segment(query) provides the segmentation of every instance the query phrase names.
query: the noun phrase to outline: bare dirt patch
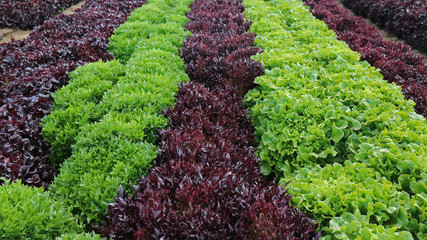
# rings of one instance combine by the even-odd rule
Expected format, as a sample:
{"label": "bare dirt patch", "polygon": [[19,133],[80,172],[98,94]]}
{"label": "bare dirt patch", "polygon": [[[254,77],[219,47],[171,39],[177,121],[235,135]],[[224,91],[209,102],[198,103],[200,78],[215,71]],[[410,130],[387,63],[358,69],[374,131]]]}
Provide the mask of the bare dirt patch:
{"label": "bare dirt patch", "polygon": [[[31,30],[12,29],[6,28],[2,28],[4,29],[0,29],[0,44],[12,41],[12,39],[16,40],[20,40],[25,38],[33,31]],[[78,9],[85,3],[85,1],[81,1],[81,2],[66,9],[61,13],[68,15],[72,14]]]}
{"label": "bare dirt patch", "polygon": [[25,30],[15,29],[11,29],[5,28],[7,29],[0,29],[0,34],[2,37],[0,43],[3,43],[12,41],[12,39],[16,40],[20,40],[25,38],[30,34],[32,30]]}

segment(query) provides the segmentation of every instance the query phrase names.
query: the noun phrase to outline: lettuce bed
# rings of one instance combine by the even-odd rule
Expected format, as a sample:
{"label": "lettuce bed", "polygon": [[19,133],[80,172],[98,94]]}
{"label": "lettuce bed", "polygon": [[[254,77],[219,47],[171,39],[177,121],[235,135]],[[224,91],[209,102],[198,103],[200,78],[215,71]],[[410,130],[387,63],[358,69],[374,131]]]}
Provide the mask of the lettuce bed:
{"label": "lettuce bed", "polygon": [[334,30],[337,34],[338,39],[345,41],[351,49],[361,54],[361,60],[367,60],[371,65],[380,69],[385,79],[402,87],[402,91],[407,98],[412,100],[416,103],[415,107],[415,111],[427,118],[427,65],[421,56],[415,55],[407,44],[385,41],[376,27],[371,26],[363,20],[363,18],[354,16],[350,11],[342,9],[335,0],[304,0],[305,3],[310,6],[310,10],[313,15],[326,23],[330,29]]}
{"label": "lettuce bed", "polygon": [[52,145],[52,164],[61,165],[61,170],[49,189],[55,198],[71,208],[73,213],[87,228],[99,222],[106,211],[108,203],[113,201],[121,184],[127,192],[140,176],[146,175],[156,154],[157,129],[165,128],[169,121],[160,113],[163,109],[173,104],[178,87],[178,83],[187,81],[188,77],[185,73],[184,64],[178,55],[178,50],[187,34],[184,30],[185,12],[188,8],[188,1],[154,0],[134,11],[125,24],[121,25],[110,39],[110,49],[118,58],[113,61],[92,63],[80,68],[72,73],[69,85],[54,94],[55,101],[51,115],[43,119],[43,134]]}
{"label": "lettuce bed", "polygon": [[357,14],[367,17],[379,26],[394,33],[399,37],[406,40],[410,44],[416,48],[427,54],[427,1],[401,0],[402,1],[385,0],[342,0],[343,4],[354,11]]}
{"label": "lettuce bed", "polygon": [[107,0],[87,0],[83,6],[72,15],[61,15],[46,22],[30,34],[28,38],[0,45],[0,177],[4,177],[12,180],[21,179],[24,184],[47,187],[54,178],[55,170],[47,163],[49,152],[49,146],[43,139],[40,133],[41,129],[39,125],[40,119],[47,115],[50,111],[53,100],[50,94],[69,82],[68,73],[77,67],[89,62],[112,59],[113,55],[107,51],[108,45],[108,39],[112,34],[114,29],[124,22],[131,11],[145,3],[145,0],[127,0],[123,1]]}
{"label": "lettuce bed", "polygon": [[175,107],[166,109],[165,114],[170,120],[171,127],[161,132],[158,166],[153,168],[148,175],[139,180],[134,195],[129,197],[121,192],[109,209],[105,223],[96,228],[104,236],[119,239],[150,239],[154,236],[159,239],[317,239],[321,234],[316,233],[313,221],[289,204],[290,196],[278,185],[264,182],[254,155],[253,129],[243,105],[241,95],[248,87],[253,86],[253,79],[262,74],[262,66],[249,58],[260,50],[252,46],[255,35],[246,33],[250,25],[243,17],[242,13],[244,9],[241,1],[229,0],[199,0],[192,3],[191,12],[186,15],[190,20],[185,27],[195,35],[187,38],[181,52],[192,82],[181,86],[178,93]]}
{"label": "lettuce bed", "polygon": [[247,17],[254,22],[250,30],[259,35],[254,42],[265,51],[257,57],[264,66],[265,76],[258,77],[254,82],[261,85],[248,93],[245,99],[253,115],[253,122],[256,128],[256,139],[260,144],[257,152],[260,158],[259,164],[263,173],[279,178],[281,183],[287,185],[294,202],[303,210],[311,213],[320,222],[327,239],[368,239],[385,238],[424,239],[427,231],[426,218],[426,160],[427,129],[426,120],[414,112],[412,101],[405,100],[399,88],[384,81],[378,71],[365,62],[359,62],[359,55],[348,48],[345,43],[337,40],[335,34],[323,23],[315,19],[301,2],[296,0],[267,1],[249,0],[245,2]]}

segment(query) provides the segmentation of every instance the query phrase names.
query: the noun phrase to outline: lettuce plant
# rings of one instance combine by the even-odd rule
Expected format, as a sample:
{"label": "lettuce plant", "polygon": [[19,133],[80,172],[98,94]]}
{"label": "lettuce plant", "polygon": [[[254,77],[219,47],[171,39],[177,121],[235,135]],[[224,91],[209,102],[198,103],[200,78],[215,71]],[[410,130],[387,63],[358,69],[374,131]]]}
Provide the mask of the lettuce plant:
{"label": "lettuce plant", "polygon": [[0,239],[52,239],[64,233],[74,234],[81,233],[82,229],[66,206],[61,203],[54,200],[49,192],[44,192],[43,188],[35,188],[22,185],[20,180],[13,183],[6,179],[5,182],[0,188]]}
{"label": "lettuce plant", "polygon": [[[319,219],[325,231],[340,232],[351,239],[355,238],[364,231],[373,231],[382,226],[389,235],[398,232],[412,239],[411,233],[422,233],[424,220],[421,214],[426,214],[422,204],[416,203],[416,199],[398,186],[389,181],[372,169],[361,163],[353,163],[346,161],[343,165],[336,163],[327,165],[323,167],[317,166],[308,166],[300,169],[280,180],[283,185],[288,184],[292,186],[289,190],[290,194],[294,195],[293,201],[300,209],[313,213],[315,219]],[[361,227],[354,233],[345,229],[343,223],[347,221],[350,215],[355,225]]]}

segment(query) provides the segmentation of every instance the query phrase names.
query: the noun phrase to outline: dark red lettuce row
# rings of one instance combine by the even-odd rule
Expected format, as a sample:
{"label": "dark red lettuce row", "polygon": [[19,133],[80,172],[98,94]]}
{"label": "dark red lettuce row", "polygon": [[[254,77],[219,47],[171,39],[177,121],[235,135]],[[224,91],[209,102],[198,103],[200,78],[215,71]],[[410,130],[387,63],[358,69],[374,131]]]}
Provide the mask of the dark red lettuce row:
{"label": "dark red lettuce row", "polygon": [[0,28],[13,28],[30,29],[36,26],[40,25],[46,20],[52,18],[56,14],[60,13],[64,8],[67,8],[83,0],[0,0]]}
{"label": "dark red lettuce row", "polygon": [[40,119],[47,115],[50,111],[53,100],[50,94],[68,82],[68,73],[77,67],[89,62],[113,59],[112,54],[108,52],[108,40],[114,29],[124,22],[132,10],[144,4],[146,0],[128,0],[124,1],[108,0],[88,0],[83,6],[72,15],[60,15],[46,22],[31,33],[27,39],[12,42],[0,45],[0,177],[5,177],[12,180],[22,179],[23,183],[39,187],[42,186],[47,187],[54,177],[55,170],[48,165],[49,145],[41,137]]}
{"label": "dark red lettuce row", "polygon": [[[249,57],[260,50],[252,47],[254,37],[236,29],[248,24],[241,20],[234,29],[226,19],[238,19],[244,9],[240,0],[197,0],[191,5],[190,20],[186,26],[187,30],[204,28],[185,40],[181,53],[189,71],[192,82],[181,86],[177,94],[176,105],[165,110],[164,115],[170,119],[170,127],[160,132],[160,153],[149,175],[145,176],[134,186],[135,194],[129,197],[120,189],[117,197],[109,207],[104,223],[94,228],[103,236],[118,239],[316,239],[320,236],[313,221],[289,203],[291,198],[283,188],[270,182],[264,182],[255,155],[254,129],[243,105],[240,87],[247,88],[255,78],[263,73],[262,67]],[[238,47],[235,39],[243,39],[248,35],[252,40],[242,41]],[[240,68],[232,68],[242,62],[248,62]],[[221,40],[219,33],[229,37]],[[236,73],[245,73],[245,79]],[[219,16],[228,16],[224,20]],[[209,70],[210,65],[216,66]],[[203,23],[198,19],[204,19]]]}
{"label": "dark red lettuce row", "polygon": [[[254,55],[261,50],[250,45],[254,40],[255,34],[251,33],[247,33],[240,35],[228,33],[217,33],[213,34],[201,33],[197,33],[185,41],[181,55],[186,65],[186,70],[190,78],[194,81],[202,83],[209,87],[215,86],[224,81],[229,81],[239,89],[243,94],[254,87],[253,79],[263,73],[262,66],[257,62],[251,60],[250,56]],[[226,42],[229,43],[225,46],[220,42]],[[217,48],[212,46],[221,46],[221,48]]]}
{"label": "dark red lettuce row", "polygon": [[[237,87],[243,94],[256,85],[252,81],[258,76],[263,75],[263,70],[262,65],[258,62],[251,60],[250,57],[260,52],[260,48],[252,47],[255,38],[255,34],[246,32],[250,29],[251,22],[245,20],[242,12],[244,8],[242,4],[236,4],[236,1],[209,1],[198,8],[193,8],[191,12],[187,14],[189,21],[186,26],[186,30],[191,31],[194,36],[187,38],[182,49],[181,55],[186,65],[186,71],[192,81],[200,82],[208,87],[212,87],[217,85],[224,81],[228,81]],[[228,10],[226,12],[221,8],[214,8],[211,6],[219,4]]]}
{"label": "dark red lettuce row", "polygon": [[361,54],[361,60],[367,60],[371,65],[380,69],[382,74],[387,81],[393,82],[402,87],[402,91],[406,98],[412,100],[416,103],[415,108],[417,113],[427,117],[427,66],[422,57],[414,54],[410,48],[405,44],[394,42],[390,42],[383,39],[377,27],[371,26],[360,17],[354,16],[349,10],[345,10],[340,7],[335,0],[304,0],[305,3],[310,6],[311,13],[317,18],[325,22],[331,29],[335,31],[339,39],[347,43],[351,49]]}
{"label": "dark red lettuce row", "polygon": [[395,34],[399,37],[405,40],[410,45],[426,53],[427,53],[427,0],[402,0],[398,1],[394,0],[342,0],[344,5],[355,12],[355,13],[371,20],[381,28],[383,28]]}

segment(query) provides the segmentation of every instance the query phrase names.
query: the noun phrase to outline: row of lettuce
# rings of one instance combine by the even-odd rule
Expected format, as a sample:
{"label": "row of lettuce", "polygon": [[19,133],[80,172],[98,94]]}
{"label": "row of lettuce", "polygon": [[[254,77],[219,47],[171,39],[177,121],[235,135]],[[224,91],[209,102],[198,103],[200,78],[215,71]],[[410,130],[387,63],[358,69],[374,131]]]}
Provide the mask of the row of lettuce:
{"label": "row of lettuce", "polygon": [[154,0],[133,12],[126,22],[117,29],[114,36],[110,38],[110,48],[117,60],[87,65],[75,71],[69,84],[54,95],[55,101],[52,113],[42,121],[43,134],[52,145],[52,152],[70,153],[62,156],[53,155],[54,164],[61,164],[61,170],[49,188],[56,198],[72,208],[72,212],[83,223],[88,226],[99,223],[102,216],[106,212],[108,203],[112,202],[121,184],[126,192],[131,190],[137,179],[147,174],[156,156],[157,129],[164,129],[169,122],[160,112],[168,106],[173,105],[179,83],[188,81],[184,65],[178,54],[178,50],[187,34],[184,30],[186,19],[185,12],[188,8],[189,1]]}
{"label": "row of lettuce", "polygon": [[[116,55],[116,60],[88,64],[72,72],[69,85],[54,94],[55,102],[51,115],[43,120],[44,135],[52,144],[53,154],[51,159],[52,165],[61,166],[61,171],[47,192],[21,185],[20,181],[11,184],[7,183],[1,187],[8,201],[3,201],[0,216],[5,219],[10,216],[18,216],[0,222],[0,238],[13,239],[52,239],[56,237],[64,239],[98,239],[99,236],[80,233],[101,221],[101,217],[106,212],[108,203],[112,202],[121,184],[128,191],[140,176],[146,175],[157,152],[155,144],[157,128],[164,128],[169,121],[161,115],[161,110],[174,103],[174,94],[178,89],[178,83],[188,81],[183,62],[178,55],[178,49],[183,43],[186,33],[183,28],[186,21],[185,12],[188,8],[189,1],[154,0],[134,11],[128,21],[115,30],[115,35],[110,38],[110,50]],[[54,149],[61,149],[56,155]],[[62,232],[69,234],[61,236]]]}
{"label": "row of lettuce", "polygon": [[384,81],[378,71],[365,62],[359,62],[360,55],[350,50],[345,43],[337,40],[335,33],[309,13],[308,7],[298,0],[246,0],[246,16],[254,22],[250,30],[257,34],[256,44],[265,51],[256,58],[264,65],[265,74],[254,81],[261,86],[247,93],[245,100],[253,115],[253,123],[256,128],[256,137],[260,144],[257,151],[262,172],[276,177],[288,188],[293,197],[293,202],[301,209],[312,214],[319,222],[328,239],[425,239],[427,232],[426,218],[427,200],[427,161],[427,129],[426,120],[412,110],[414,103],[404,99],[399,88]]}
{"label": "row of lettuce", "polygon": [[83,0],[12,0],[0,0],[0,28],[13,28],[30,29],[37,26],[41,25],[44,21],[52,18],[56,14],[60,13],[63,9],[71,6]]}
{"label": "row of lettuce", "polygon": [[401,38],[405,40],[415,48],[427,54],[427,2],[422,0],[421,1],[407,0],[394,1],[392,0],[342,0],[343,4],[357,14],[368,18],[380,27],[392,32]]}
{"label": "row of lettuce", "polygon": [[[310,11],[313,15],[327,24],[329,28],[335,31],[339,39],[347,43],[351,49],[361,54],[361,60],[366,60],[373,66],[380,69],[384,79],[391,83],[395,83],[402,87],[402,91],[406,98],[412,100],[416,103],[415,107],[415,111],[419,114],[427,118],[427,64],[423,58],[415,54],[407,44],[388,41],[384,40],[378,28],[370,25],[361,17],[357,17],[348,10],[341,8],[335,0],[304,0],[305,3],[310,6]],[[387,8],[380,10],[384,12],[393,12]],[[427,32],[426,28],[424,29],[424,36]],[[407,9],[411,9],[418,4],[414,3],[413,7]],[[401,4],[401,2],[393,1],[397,4]]]}
{"label": "row of lettuce", "polygon": [[109,0],[87,0],[83,6],[71,15],[60,15],[46,22],[31,33],[26,39],[3,44],[0,44],[0,176],[13,180],[20,179],[26,184],[39,187],[47,187],[53,179],[57,171],[48,164],[50,146],[41,136],[40,120],[50,112],[53,101],[51,94],[69,82],[69,73],[77,67],[90,62],[113,59],[113,55],[108,52],[108,40],[118,26],[123,23],[132,11],[146,2],[145,0],[127,0],[123,1]]}

